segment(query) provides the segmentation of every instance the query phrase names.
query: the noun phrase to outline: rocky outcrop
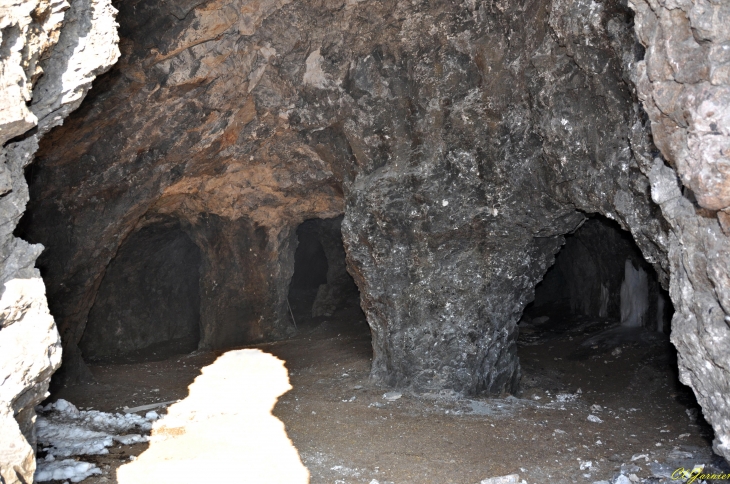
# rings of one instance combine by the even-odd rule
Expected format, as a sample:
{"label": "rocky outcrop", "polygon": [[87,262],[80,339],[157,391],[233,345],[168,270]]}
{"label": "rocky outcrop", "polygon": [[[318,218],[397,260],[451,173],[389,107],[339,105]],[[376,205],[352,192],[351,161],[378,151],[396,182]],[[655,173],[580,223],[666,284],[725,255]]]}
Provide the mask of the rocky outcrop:
{"label": "rocky outcrop", "polygon": [[[641,33],[648,10],[636,16],[621,1],[553,0],[439,2],[360,1],[245,2],[221,0],[173,5],[153,0],[137,0],[119,6],[123,57],[69,122],[46,137],[30,177],[33,202],[22,229],[29,240],[49,247],[40,260],[64,344],[68,378],[78,377],[83,369],[78,348],[111,262],[144,227],[163,218],[176,220],[201,252],[200,287],[201,346],[215,348],[292,334],[286,315],[286,294],[293,271],[296,227],[304,220],[344,215],[342,230],[349,270],[358,285],[373,334],[373,378],[390,386],[495,393],[515,390],[520,373],[515,351],[516,323],[568,234],[584,223],[586,213],[602,213],[630,233],[678,308],[672,330],[684,371],[703,375],[692,383],[717,433],[722,453],[730,417],[724,402],[728,375],[722,354],[728,346],[726,257],[717,214],[720,186],[692,180],[716,180],[723,163],[712,157],[712,177],[686,175],[668,150],[668,135],[657,128],[645,74],[656,38]],[[694,206],[690,190],[678,191],[675,168],[702,205]],[[688,150],[705,145],[690,134],[686,135]],[[697,365],[708,360],[723,364],[701,371]],[[634,27],[648,49],[637,42]],[[713,351],[707,338],[719,341]]]}
{"label": "rocky outcrop", "polygon": [[700,207],[720,212],[719,217],[724,221],[730,208],[730,110],[730,30],[727,25],[730,15],[730,6],[726,2],[715,0],[692,1],[632,0],[631,4],[636,13],[636,32],[646,49],[645,59],[636,65],[639,93],[650,118],[655,143],[664,157],[677,172],[684,186],[692,191]]}
{"label": "rocky outcrop", "polygon": [[730,460],[730,371],[730,264],[730,99],[730,4],[722,1],[655,1],[631,0],[631,6],[636,12],[636,33],[646,49],[645,59],[637,63],[635,70],[637,90],[650,119],[654,142],[669,166],[656,157],[648,173],[652,186],[652,196],[670,225],[669,255],[671,276],[670,293],[676,311],[672,324],[672,341],[678,350],[681,381],[693,388],[706,418],[715,430],[714,450]]}
{"label": "rocky outcrop", "polygon": [[114,10],[108,1],[75,0],[71,3],[28,0],[0,6],[0,208],[0,441],[0,474],[5,483],[31,482],[35,468],[34,407],[46,397],[51,374],[60,365],[61,345],[54,321],[48,311],[43,281],[34,264],[43,247],[30,244],[12,235],[29,199],[24,170],[32,160],[42,136],[52,128],[61,124],[64,118],[81,103],[95,76],[105,71],[118,57]]}
{"label": "rocky outcrop", "polygon": [[[596,212],[618,221],[633,237],[666,281],[665,232],[628,141],[641,111],[625,78],[624,60],[636,54],[627,11],[612,3],[555,2],[550,4],[528,2],[520,5],[483,4],[469,16],[468,28],[426,17],[405,38],[430,29],[433,35],[419,41],[415,64],[407,66],[417,86],[405,98],[422,95],[413,108],[394,114],[393,119],[409,121],[406,126],[381,130],[393,136],[395,146],[406,132],[411,136],[409,146],[384,151],[396,160],[357,178],[351,193],[344,225],[348,254],[356,272],[374,335],[375,357],[372,373],[388,383],[426,388],[449,386],[460,391],[512,391],[518,375],[514,346],[515,324],[563,242],[562,235],[576,229],[585,220],[581,212]],[[374,108],[359,115],[357,119],[377,119],[376,113],[386,111],[391,100],[358,103]],[[375,79],[371,83],[393,85],[390,79]],[[386,67],[364,71],[387,72]]]}

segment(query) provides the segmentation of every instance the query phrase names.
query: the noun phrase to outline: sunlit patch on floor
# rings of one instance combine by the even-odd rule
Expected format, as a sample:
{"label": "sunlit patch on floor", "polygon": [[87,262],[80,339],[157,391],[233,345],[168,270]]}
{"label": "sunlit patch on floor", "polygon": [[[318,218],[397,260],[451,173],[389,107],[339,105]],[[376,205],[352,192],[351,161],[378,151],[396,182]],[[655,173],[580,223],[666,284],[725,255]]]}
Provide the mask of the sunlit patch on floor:
{"label": "sunlit patch on floor", "polygon": [[283,361],[258,349],[245,349],[226,352],[212,364],[206,367],[190,386],[188,397],[169,408],[168,413],[153,426],[150,447],[135,460],[119,468],[117,474],[118,484],[145,484],[223,482],[258,482],[294,484],[309,482],[309,472],[302,463],[299,454],[288,437],[283,423],[271,414],[278,398],[292,388]]}

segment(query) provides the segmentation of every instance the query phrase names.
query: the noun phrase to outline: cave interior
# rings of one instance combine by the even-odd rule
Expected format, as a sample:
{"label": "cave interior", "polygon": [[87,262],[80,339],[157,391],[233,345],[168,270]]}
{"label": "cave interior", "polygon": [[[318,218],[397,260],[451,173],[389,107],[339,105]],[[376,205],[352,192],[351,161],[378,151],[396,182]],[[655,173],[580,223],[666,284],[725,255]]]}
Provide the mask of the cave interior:
{"label": "cave interior", "polygon": [[730,472],[730,371],[730,200],[728,178],[730,56],[726,3],[646,0],[276,1],[73,0],[28,10],[23,28],[3,28],[2,67],[17,57],[23,75],[6,85],[26,87],[17,111],[28,115],[3,130],[0,212],[5,216],[2,275],[5,279],[0,342],[13,341],[4,357],[0,424],[13,431],[12,472],[0,467],[0,481],[139,484],[216,482],[515,483],[655,484],[676,481],[677,468]]}
{"label": "cave interior", "polygon": [[[527,305],[518,324],[517,352],[521,363],[522,379],[512,396],[496,398],[498,408],[513,401],[537,403],[551,398],[562,406],[583,396],[602,403],[591,406],[591,412],[603,418],[624,412],[642,412],[668,406],[670,413],[687,412],[687,422],[708,449],[713,436],[712,427],[704,420],[694,394],[677,380],[676,351],[668,339],[673,308],[651,265],[645,262],[631,236],[612,220],[590,213],[583,224],[567,236],[553,263],[535,289],[534,300]],[[124,242],[106,270],[79,346],[94,376],[93,381],[59,387],[46,403],[62,398],[82,403],[81,409],[104,408],[123,400],[129,407],[190,396],[186,387],[213,358],[209,351],[199,351],[200,331],[201,252],[178,221],[163,217],[133,232]],[[323,393],[338,393],[343,378],[358,375],[348,388],[383,390],[368,377],[372,360],[372,334],[362,310],[358,288],[348,271],[340,217],[305,220],[295,228],[296,244],[290,245],[293,264],[286,300],[291,335],[283,340],[252,345],[285,361],[291,375],[310,373],[317,381],[302,381],[294,390],[327,380],[330,385]],[[295,429],[303,417],[289,411],[289,407],[306,401],[314,417],[319,412],[332,412],[333,418],[348,418],[350,411],[329,411],[319,388],[282,397],[274,414]],[[453,416],[479,414],[480,407],[467,407],[451,392],[446,403],[439,401],[439,409]],[[598,435],[611,447],[611,459],[616,460],[622,429],[618,436]],[[660,432],[666,432],[666,422],[632,420],[632,432],[643,432],[643,427],[660,423]],[[337,478],[337,473],[305,460],[314,475]],[[294,441],[300,449],[312,448],[311,437],[295,436]],[[437,422],[431,432],[414,432],[413,439],[444,432]],[[148,448],[140,445],[121,455],[141,456]],[[531,424],[548,421],[538,414],[524,419]],[[479,430],[462,423],[461,429],[466,435]],[[725,464],[716,455],[712,464],[721,470]],[[530,474],[538,482],[546,476],[545,471]],[[332,438],[325,433],[315,448]],[[107,465],[113,469],[120,465],[117,458]],[[630,397],[627,391],[638,392],[642,399]],[[214,350],[213,355],[225,354],[225,347]],[[355,450],[344,445],[343,456]],[[519,432],[518,428],[506,426],[512,432]],[[639,442],[632,433],[630,441]]]}

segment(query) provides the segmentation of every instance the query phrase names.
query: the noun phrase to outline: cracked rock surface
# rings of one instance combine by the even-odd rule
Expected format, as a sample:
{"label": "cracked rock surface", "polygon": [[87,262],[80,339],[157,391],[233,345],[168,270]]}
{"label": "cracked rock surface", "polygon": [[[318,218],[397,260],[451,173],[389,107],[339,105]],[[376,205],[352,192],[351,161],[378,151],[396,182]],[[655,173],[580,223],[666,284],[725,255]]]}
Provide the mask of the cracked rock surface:
{"label": "cracked rock surface", "polygon": [[693,388],[706,418],[716,431],[715,451],[730,459],[730,389],[730,251],[730,30],[730,3],[715,0],[689,1],[656,1],[630,0],[631,7],[636,11],[636,33],[646,50],[646,57],[636,64],[634,75],[638,94],[649,116],[654,141],[669,166],[656,157],[648,173],[652,186],[652,199],[661,206],[663,216],[670,224],[669,254],[671,278],[670,295],[677,311],[673,319],[671,336],[679,355],[680,380]]}
{"label": "cracked rock surface", "polygon": [[29,0],[0,4],[0,151],[0,307],[0,475],[6,484],[32,482],[35,465],[35,406],[46,397],[50,378],[61,362],[61,343],[55,323],[48,310],[44,283],[34,265],[44,246],[29,243],[14,236],[13,232],[25,209],[29,194],[23,171],[32,161],[41,137],[78,107],[96,75],[105,71],[118,58],[115,12],[110,2],[102,0],[81,0],[54,2],[43,0]]}

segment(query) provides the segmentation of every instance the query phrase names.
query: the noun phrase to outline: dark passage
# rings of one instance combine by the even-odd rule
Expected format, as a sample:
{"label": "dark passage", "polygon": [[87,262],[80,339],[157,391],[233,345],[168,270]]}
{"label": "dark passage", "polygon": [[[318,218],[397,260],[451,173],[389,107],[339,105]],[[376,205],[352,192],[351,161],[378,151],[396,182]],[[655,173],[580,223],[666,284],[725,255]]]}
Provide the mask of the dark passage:
{"label": "dark passage", "polygon": [[629,233],[621,229],[617,223],[601,216],[594,216],[588,220],[573,234],[566,237],[566,243],[557,256],[555,263],[548,271],[536,289],[534,302],[526,308],[523,320],[528,322],[535,318],[574,318],[587,317],[617,321],[627,327],[641,327],[669,334],[672,309],[668,294],[661,288],[654,270],[645,260]]}
{"label": "dark passage", "polygon": [[297,229],[298,246],[295,255],[295,266],[289,290],[289,301],[297,324],[305,323],[315,318],[332,316],[336,310],[351,306],[359,306],[359,292],[351,276],[347,271],[344,248],[341,233],[342,217],[328,219],[313,219],[303,222]]}
{"label": "dark passage", "polygon": [[200,337],[200,316],[199,273],[201,258],[198,248],[176,222],[171,221],[145,227],[129,236],[109,265],[88,318],[88,322],[80,346],[85,358],[90,361],[134,361],[160,359],[171,355],[196,350]]}
{"label": "dark passage", "polygon": [[[640,425],[654,426],[655,415],[632,413],[636,408],[653,409],[659,415],[673,415],[674,421],[688,423],[698,430],[709,445],[713,437],[712,429],[702,417],[701,410],[691,390],[679,381],[676,350],[669,339],[673,308],[666,292],[661,288],[654,270],[643,258],[631,236],[616,223],[595,215],[573,234],[569,235],[554,264],[537,287],[534,302],[527,307],[519,324],[518,352],[523,374],[521,390],[523,397],[539,400],[560,395],[565,399],[580,399],[585,401],[599,420],[628,418],[623,411]],[[612,439],[602,436],[610,458],[619,444]],[[610,408],[613,413],[600,409]]]}

